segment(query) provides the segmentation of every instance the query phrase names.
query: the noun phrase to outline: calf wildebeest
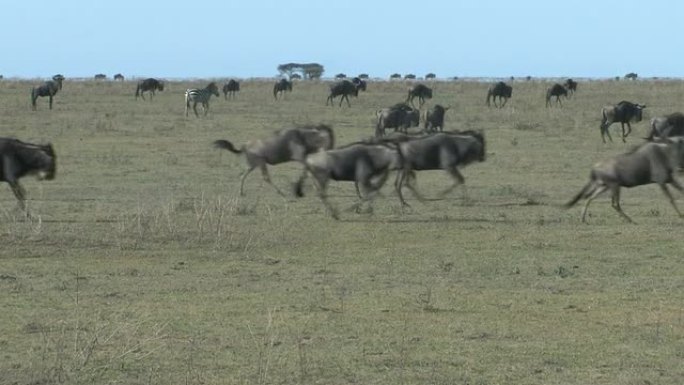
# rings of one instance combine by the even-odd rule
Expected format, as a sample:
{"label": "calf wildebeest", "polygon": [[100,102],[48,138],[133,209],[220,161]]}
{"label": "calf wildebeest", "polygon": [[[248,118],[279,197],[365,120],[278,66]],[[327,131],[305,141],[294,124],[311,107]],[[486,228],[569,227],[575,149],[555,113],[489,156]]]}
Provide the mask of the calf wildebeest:
{"label": "calf wildebeest", "polygon": [[429,132],[443,131],[445,112],[451,107],[444,107],[438,104],[426,111],[424,121],[424,131]]}
{"label": "calf wildebeest", "polygon": [[226,140],[218,140],[214,142],[215,147],[228,150],[236,154],[245,153],[248,169],[241,175],[240,195],[244,195],[244,182],[248,174],[258,167],[261,169],[264,180],[275,188],[279,194],[284,195],[271,181],[266,165],[275,165],[286,162],[293,161],[303,162],[307,154],[323,150],[334,148],[334,134],[332,128],[326,125],[312,125],[280,130],[267,138],[250,141],[243,145],[240,149],[236,149],[232,143]]}
{"label": "calf wildebeest", "polygon": [[577,82],[570,78],[568,78],[563,85],[568,91],[569,95],[569,96],[574,95],[575,91],[576,92],[578,84]]}
{"label": "calf wildebeest", "polygon": [[163,91],[164,89],[164,83],[158,79],[152,78],[147,78],[147,79],[139,81],[136,88],[135,96],[136,100],[139,96],[145,101],[144,92],[150,92],[150,100],[152,100],[156,90]]}
{"label": "calf wildebeest", "polygon": [[556,103],[562,107],[562,103],[559,96],[565,96],[567,99],[568,92],[566,88],[560,84],[556,83],[548,88],[546,92],[546,107],[549,107],[551,103],[551,98],[555,96],[556,98]]}
{"label": "calf wildebeest", "polygon": [[412,107],[414,98],[418,97],[419,101],[419,108],[421,108],[425,101],[425,99],[431,99],[433,95],[432,89],[423,84],[417,84],[408,89],[408,96],[405,103],[411,103]]}
{"label": "calf wildebeest", "polygon": [[[504,82],[500,81],[489,87],[487,95],[486,102],[487,106],[490,106],[490,99],[492,99],[495,107],[503,108],[507,101],[512,95],[512,86],[508,85]],[[497,96],[499,99],[499,105],[497,105]]]}
{"label": "calf wildebeest", "polygon": [[[647,106],[625,101],[621,101],[617,105],[611,106],[606,106],[602,108],[602,118],[600,128],[601,137],[604,143],[606,143],[605,136],[606,134],[612,143],[612,138],[608,129],[612,123],[620,122],[622,130],[622,141],[625,142],[625,138],[631,133],[631,126],[630,122],[639,122],[642,120],[643,110]],[[625,133],[625,123],[628,129]]]}
{"label": "calf wildebeest", "polygon": [[343,80],[330,85],[330,92],[328,97],[326,101],[326,105],[330,104],[331,106],[334,105],[334,98],[341,95],[339,106],[341,107],[343,101],[346,100],[349,107],[350,107],[349,95],[356,97],[358,96],[359,86],[348,80]]}
{"label": "calf wildebeest", "polygon": [[240,90],[240,83],[233,79],[230,79],[223,87],[224,99],[228,100],[228,96],[229,94],[231,98],[236,98],[237,94]]}
{"label": "calf wildebeest", "polygon": [[51,144],[44,145],[28,143],[11,138],[0,138],[0,180],[8,183],[19,203],[19,207],[23,210],[26,210],[25,201],[25,190],[19,183],[19,179],[25,175],[36,174],[39,180],[50,180],[54,179],[56,172],[56,155]]}
{"label": "calf wildebeest", "polygon": [[119,81],[123,82],[124,80],[124,76],[120,73],[116,73],[118,74],[115,74],[113,78],[115,81]]}
{"label": "calf wildebeest", "polygon": [[95,75],[94,76],[94,80],[106,80],[108,75],[100,73]]}
{"label": "calf wildebeest", "polygon": [[292,86],[293,86],[292,82],[287,80],[288,79],[281,79],[281,80],[275,83],[273,90],[273,95],[276,100],[277,100],[279,95],[284,97],[284,92],[291,92],[292,90]]}
{"label": "calf wildebeest", "polygon": [[354,143],[340,148],[317,152],[307,156],[304,163],[305,167],[301,177],[294,185],[296,197],[303,197],[303,183],[308,173],[312,175],[316,182],[321,200],[335,219],[339,219],[337,212],[327,200],[327,185],[330,180],[354,182],[357,189],[357,193],[362,200],[370,202],[386,180],[390,170],[399,169],[402,165],[401,155],[396,145],[389,143]]}
{"label": "calf wildebeest", "polygon": [[589,181],[572,200],[565,204],[566,209],[572,207],[581,199],[588,199],[582,211],[582,222],[586,222],[586,215],[590,202],[607,190],[611,191],[612,206],[627,222],[634,222],[622,210],[620,204],[620,187],[632,187],[654,183],[658,184],[677,213],[682,216],[667,186],[668,183],[684,194],[682,186],[674,177],[674,173],[684,166],[684,137],[674,137],[655,142],[646,142],[628,152],[599,163],[592,167]]}
{"label": "calf wildebeest", "polygon": [[483,162],[486,158],[486,145],[483,133],[474,131],[466,131],[458,133],[439,133],[397,143],[403,159],[403,167],[397,178],[395,185],[402,205],[408,205],[404,199],[401,191],[404,181],[418,199],[423,199],[413,184],[415,180],[415,171],[426,170],[444,170],[454,179],[454,183],[441,194],[445,195],[459,184],[464,184],[464,178],[458,170],[458,166],[464,166],[475,161]]}
{"label": "calf wildebeest", "polygon": [[187,89],[185,93],[185,101],[186,105],[185,112],[186,117],[188,116],[188,112],[191,101],[193,104],[192,108],[197,118],[199,115],[196,108],[198,103],[202,105],[205,117],[207,115],[209,108],[209,101],[212,95],[218,97],[220,96],[218,87],[215,82],[210,82],[205,88],[201,89]]}
{"label": "calf wildebeest", "polygon": [[417,127],[419,124],[420,115],[419,111],[411,107],[405,103],[398,103],[391,107],[381,109],[376,111],[376,129],[375,133],[376,137],[380,137],[384,135],[387,128],[394,128],[394,131],[400,131],[407,132],[409,127]]}
{"label": "calf wildebeest", "polygon": [[644,139],[651,141],[657,138],[665,138],[671,136],[684,136],[684,113],[677,112],[664,116],[651,118],[650,124],[651,130],[648,137]]}
{"label": "calf wildebeest", "polygon": [[38,97],[42,97],[49,96],[49,109],[52,109],[53,102],[53,98],[62,87],[63,82],[64,78],[62,75],[55,75],[51,80],[47,81],[40,86],[32,88],[31,93],[31,97],[32,109],[36,111],[36,102]]}

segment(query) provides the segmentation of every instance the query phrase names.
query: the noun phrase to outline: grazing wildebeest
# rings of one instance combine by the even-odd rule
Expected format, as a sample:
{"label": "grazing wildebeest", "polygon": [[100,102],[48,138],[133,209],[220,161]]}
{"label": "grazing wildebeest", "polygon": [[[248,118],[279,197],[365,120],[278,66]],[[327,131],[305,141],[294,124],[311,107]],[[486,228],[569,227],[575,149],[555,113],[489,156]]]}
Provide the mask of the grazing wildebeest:
{"label": "grazing wildebeest", "polygon": [[338,213],[327,200],[327,185],[330,180],[354,182],[357,189],[357,193],[362,200],[370,203],[387,178],[390,171],[401,168],[402,164],[401,156],[395,144],[389,143],[353,143],[343,147],[314,153],[307,156],[305,162],[305,168],[299,180],[294,184],[295,194],[298,198],[303,196],[303,183],[309,173],[314,177],[318,188],[320,198],[331,214],[335,219],[339,219]]}
{"label": "grazing wildebeest", "polygon": [[464,178],[458,170],[458,166],[464,166],[475,161],[483,162],[486,158],[486,145],[483,133],[474,131],[466,131],[458,133],[437,133],[398,143],[399,149],[403,158],[403,167],[397,178],[395,185],[400,199],[403,205],[408,205],[404,199],[401,191],[404,181],[417,198],[423,199],[413,184],[415,180],[415,171],[426,170],[444,170],[453,178],[454,183],[441,194],[444,195],[449,192],[459,184],[464,184]]}
{"label": "grazing wildebeest", "polygon": [[578,84],[577,82],[570,78],[568,78],[563,85],[568,90],[569,96],[572,96],[576,92]]}
{"label": "grazing wildebeest", "polygon": [[240,90],[240,83],[233,79],[230,79],[223,87],[224,99],[228,100],[228,96],[229,94],[231,98],[236,98],[237,94]]}
{"label": "grazing wildebeest", "polygon": [[[612,123],[620,122],[622,130],[622,141],[625,142],[625,138],[631,133],[631,126],[630,122],[639,122],[642,120],[643,110],[646,106],[625,101],[621,101],[617,105],[611,106],[606,106],[602,108],[602,120],[600,126],[600,131],[603,143],[606,143],[605,136],[606,134],[612,143],[612,138],[608,129]],[[628,129],[625,133],[625,123]]]}
{"label": "grazing wildebeest", "polygon": [[330,104],[332,107],[334,104],[334,98],[341,95],[339,106],[341,107],[343,101],[346,100],[349,107],[350,107],[349,95],[356,97],[358,96],[359,86],[348,80],[343,80],[330,85],[330,92],[328,97],[326,101],[326,105]]}
{"label": "grazing wildebeest", "polygon": [[136,88],[135,97],[137,99],[139,95],[145,101],[144,92],[150,92],[150,100],[152,100],[156,90],[163,91],[164,89],[164,83],[161,81],[154,78],[147,78],[147,79],[139,81]]}
{"label": "grazing wildebeest", "polygon": [[225,149],[237,154],[245,153],[248,169],[241,175],[240,195],[244,195],[244,182],[248,174],[258,167],[261,169],[264,180],[275,188],[279,194],[284,195],[271,181],[266,165],[275,165],[286,162],[293,161],[303,162],[307,154],[322,150],[334,148],[334,134],[332,128],[326,125],[315,125],[313,126],[304,126],[276,131],[272,136],[266,138],[250,141],[243,145],[240,149],[236,149],[232,143],[226,140],[218,140],[214,142],[215,147]]}
{"label": "grazing wildebeest", "polygon": [[413,101],[416,96],[419,100],[419,108],[421,108],[425,101],[425,99],[431,99],[433,95],[432,89],[428,87],[423,84],[417,84],[408,89],[408,96],[405,103],[410,103],[413,107]]}
{"label": "grazing wildebeest", "polygon": [[546,107],[549,107],[551,103],[551,98],[555,96],[556,98],[556,103],[562,107],[562,103],[559,96],[565,96],[567,99],[568,92],[566,88],[560,84],[556,83],[548,88],[546,92]]}
{"label": "grazing wildebeest", "polygon": [[199,102],[202,105],[205,117],[207,115],[209,107],[209,101],[212,95],[218,97],[220,96],[218,87],[215,82],[210,82],[205,88],[201,89],[187,89],[185,93],[185,101],[186,105],[185,112],[186,117],[188,116],[188,112],[191,101],[193,104],[193,110],[196,116],[199,117],[196,107]]}
{"label": "grazing wildebeest", "polygon": [[664,138],[672,136],[684,136],[684,113],[677,112],[664,116],[651,118],[650,124],[651,130],[648,137],[644,139],[651,141],[657,138]]}
{"label": "grazing wildebeest", "polygon": [[50,180],[54,179],[56,172],[56,155],[51,144],[44,145],[27,143],[11,138],[0,138],[0,180],[8,183],[19,203],[19,206],[22,210],[26,210],[25,203],[25,190],[19,183],[19,179],[26,175],[33,174],[37,174],[39,180]]}
{"label": "grazing wildebeest", "polygon": [[292,82],[287,80],[288,79],[282,79],[274,84],[273,93],[275,99],[277,100],[279,95],[284,97],[284,92],[291,92],[292,90],[292,86],[293,86]]}
{"label": "grazing wildebeest", "polygon": [[118,74],[115,74],[113,78],[115,81],[119,81],[123,82],[124,80],[124,76],[120,73],[116,73]]}
{"label": "grazing wildebeest", "polygon": [[94,75],[94,80],[106,80],[107,77],[106,74],[99,73],[99,74]]}
{"label": "grazing wildebeest", "polygon": [[399,103],[391,107],[381,109],[376,111],[376,119],[377,119],[375,135],[378,137],[384,136],[386,128],[394,128],[394,131],[400,131],[407,132],[409,127],[417,127],[419,124],[420,112],[405,103]]}
{"label": "grazing wildebeest", "polygon": [[359,77],[355,77],[352,79],[352,83],[354,83],[359,91],[366,91],[367,87],[367,82]]}
{"label": "grazing wildebeest", "polygon": [[645,142],[628,152],[598,163],[591,169],[589,181],[572,200],[565,204],[566,209],[572,207],[581,199],[588,199],[582,211],[582,222],[586,222],[586,215],[590,202],[607,190],[611,191],[612,206],[627,222],[634,222],[622,210],[620,204],[620,187],[632,187],[654,183],[658,184],[677,213],[682,216],[667,186],[668,183],[684,194],[683,186],[674,178],[674,173],[684,166],[684,137],[672,137],[656,142]]}
{"label": "grazing wildebeest", "polygon": [[52,109],[53,102],[53,98],[57,93],[58,91],[62,89],[62,85],[64,78],[62,75],[54,75],[51,81],[47,81],[40,86],[32,88],[31,93],[31,97],[32,109],[36,111],[36,101],[38,97],[49,96],[49,109]]}
{"label": "grazing wildebeest", "polygon": [[434,106],[433,105],[432,109],[426,111],[425,115],[424,124],[424,131],[429,132],[443,131],[445,112],[451,107],[444,107],[438,104]]}
{"label": "grazing wildebeest", "polygon": [[[504,82],[500,81],[489,87],[487,95],[486,102],[487,106],[491,106],[490,103],[490,99],[493,99],[494,105],[496,107],[503,108],[507,101],[512,95],[512,86],[508,85]],[[497,105],[497,96],[499,99],[499,105]]]}

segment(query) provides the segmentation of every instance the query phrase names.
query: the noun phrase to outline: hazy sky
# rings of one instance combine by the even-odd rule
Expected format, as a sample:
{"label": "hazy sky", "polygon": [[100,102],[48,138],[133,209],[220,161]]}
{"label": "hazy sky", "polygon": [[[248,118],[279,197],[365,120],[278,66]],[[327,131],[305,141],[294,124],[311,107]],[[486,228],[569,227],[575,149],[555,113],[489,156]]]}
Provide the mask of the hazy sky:
{"label": "hazy sky", "polygon": [[366,72],[373,77],[387,77],[392,73],[424,75],[432,71],[439,77],[571,76],[576,77],[610,77],[636,71],[641,77],[684,77],[684,44],[679,26],[684,15],[684,2],[671,0],[630,1],[574,0],[473,0],[425,0],[421,1],[385,0],[199,0],[189,1],[163,0],[104,0],[22,1],[10,0],[2,4],[3,21],[0,25],[4,49],[0,61],[0,73],[6,77],[48,77],[56,73],[71,77],[89,77],[97,73],[175,78],[196,77],[267,77],[277,75],[277,64],[292,62],[316,62],[324,65],[326,78],[341,72],[352,75]]}

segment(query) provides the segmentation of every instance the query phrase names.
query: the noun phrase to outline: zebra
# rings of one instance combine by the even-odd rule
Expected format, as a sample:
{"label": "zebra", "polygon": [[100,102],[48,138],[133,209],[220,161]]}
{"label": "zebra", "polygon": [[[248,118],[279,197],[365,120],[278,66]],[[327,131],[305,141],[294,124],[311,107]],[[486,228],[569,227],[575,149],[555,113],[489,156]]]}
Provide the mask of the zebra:
{"label": "zebra", "polygon": [[52,109],[53,99],[57,92],[62,89],[62,83],[64,79],[65,79],[63,75],[54,75],[51,81],[47,81],[40,86],[32,88],[31,93],[31,97],[32,109],[36,111],[36,102],[38,97],[49,96],[49,109]]}
{"label": "zebra", "polygon": [[209,106],[209,101],[212,94],[218,97],[220,96],[218,87],[215,82],[211,82],[203,89],[187,89],[185,93],[185,97],[186,105],[185,114],[187,118],[188,114],[188,110],[192,101],[193,105],[193,110],[196,116],[199,117],[196,107],[198,103],[201,103],[204,111],[204,115],[206,116],[208,112]]}

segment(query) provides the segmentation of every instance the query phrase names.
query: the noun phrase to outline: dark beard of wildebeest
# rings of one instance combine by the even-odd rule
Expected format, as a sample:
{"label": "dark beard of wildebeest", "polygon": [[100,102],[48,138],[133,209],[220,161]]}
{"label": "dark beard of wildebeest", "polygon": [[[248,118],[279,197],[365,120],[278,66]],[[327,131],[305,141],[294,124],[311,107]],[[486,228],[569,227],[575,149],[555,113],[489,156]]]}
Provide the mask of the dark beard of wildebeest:
{"label": "dark beard of wildebeest", "polygon": [[411,88],[409,88],[408,92],[408,96],[405,103],[409,103],[414,106],[413,102],[414,98],[418,97],[419,101],[419,108],[421,108],[425,101],[425,99],[431,99],[433,95],[432,89],[431,89],[423,84],[417,84]]}
{"label": "dark beard of wildebeest", "polygon": [[419,125],[420,115],[419,111],[404,103],[399,103],[390,107],[381,109],[376,111],[376,124],[375,137],[384,137],[386,128],[394,128],[395,133],[397,131],[407,132],[409,127],[416,127]]}
{"label": "dark beard of wildebeest", "polygon": [[163,91],[164,89],[164,83],[161,81],[153,78],[149,78],[138,82],[135,94],[136,100],[140,96],[145,101],[144,92],[150,92],[150,100],[152,100],[156,90]]}
{"label": "dark beard of wildebeest", "polygon": [[628,222],[634,222],[622,210],[620,204],[620,187],[632,187],[654,183],[657,183],[677,213],[682,216],[667,186],[668,183],[684,194],[682,186],[674,177],[674,172],[684,166],[684,137],[673,137],[657,142],[646,142],[625,153],[596,164],[591,170],[589,182],[565,205],[566,209],[572,207],[581,199],[588,199],[582,211],[582,222],[586,222],[586,216],[589,205],[593,200],[604,192],[610,190],[611,194],[612,207]]}
{"label": "dark beard of wildebeest", "polygon": [[315,153],[308,155],[304,163],[305,167],[301,176],[294,186],[295,196],[303,197],[303,184],[308,174],[312,175],[317,185],[320,198],[334,219],[339,219],[337,211],[330,203],[327,198],[327,185],[330,180],[354,182],[361,201],[355,205],[358,209],[364,202],[369,202],[369,207],[378,190],[383,186],[391,170],[399,169],[404,164],[396,144],[390,143],[362,143],[358,142],[347,145],[343,147]]}
{"label": "dark beard of wildebeest", "polygon": [[350,107],[349,94],[357,98],[360,87],[348,80],[343,80],[330,86],[330,93],[326,101],[326,105],[330,104],[332,107],[334,104],[334,98],[341,95],[339,106],[340,108],[343,101],[346,100],[349,108]]}
{"label": "dark beard of wildebeest", "polygon": [[52,109],[53,103],[53,98],[57,93],[58,91],[62,89],[62,85],[64,78],[62,75],[55,75],[51,80],[46,82],[40,86],[32,88],[31,93],[31,97],[32,109],[35,110],[37,109],[36,102],[38,97],[42,97],[49,96],[49,109]]}
{"label": "dark beard of wildebeest", "polygon": [[[492,99],[495,107],[503,108],[507,101],[512,95],[512,87],[503,82],[497,82],[497,83],[489,87],[486,100],[487,107],[491,106],[490,99]],[[497,105],[497,98],[499,98],[499,105]]]}
{"label": "dark beard of wildebeest", "polygon": [[[630,122],[639,122],[642,120],[643,110],[646,106],[625,101],[621,101],[617,105],[611,106],[606,106],[602,108],[602,118],[600,126],[600,132],[603,143],[606,143],[605,136],[607,135],[611,142],[613,141],[609,131],[609,128],[612,123],[620,122],[622,130],[622,141],[626,143],[626,138],[631,132],[631,126]],[[625,123],[628,129],[629,130],[625,131]]]}
{"label": "dark beard of wildebeest", "polygon": [[285,79],[281,79],[281,80],[275,83],[273,90],[273,95],[276,100],[277,100],[279,95],[284,97],[284,92],[292,92],[292,88],[293,86],[292,82]]}
{"label": "dark beard of wildebeest", "polygon": [[408,206],[402,194],[402,187],[405,183],[418,199],[423,200],[422,196],[417,191],[414,184],[416,178],[415,171],[428,170],[445,170],[455,182],[440,195],[444,196],[460,184],[464,184],[464,197],[465,195],[465,180],[457,167],[467,165],[475,161],[483,162],[486,158],[486,145],[483,132],[474,131],[465,131],[454,133],[439,133],[397,143],[403,158],[403,169],[398,173],[395,186],[402,205]]}
{"label": "dark beard of wildebeest", "polygon": [[228,100],[228,95],[230,95],[231,99],[236,98],[237,94],[240,90],[240,84],[236,80],[232,79],[230,81],[226,83],[223,87],[224,99]]}
{"label": "dark beard of wildebeest", "polygon": [[566,80],[566,81],[563,85],[568,91],[569,95],[567,96],[572,96],[576,92],[578,84],[577,82],[570,78]]}
{"label": "dark beard of wildebeest", "polygon": [[434,106],[430,110],[426,111],[424,121],[424,131],[429,132],[443,131],[445,112],[451,107],[444,107],[438,104]]}
{"label": "dark beard of wildebeest", "polygon": [[546,96],[546,107],[549,107],[551,105],[551,101],[550,101],[552,97],[556,97],[556,103],[562,107],[562,103],[560,97],[563,96],[567,97],[568,90],[562,85],[557,83],[547,89]]}
{"label": "dark beard of wildebeest", "polygon": [[655,117],[651,119],[650,124],[651,130],[648,137],[644,138],[647,140],[652,141],[658,138],[664,138],[672,136],[684,136],[684,113],[676,112],[665,116]]}
{"label": "dark beard of wildebeest", "polygon": [[204,116],[206,116],[208,112],[209,108],[209,101],[212,95],[218,97],[220,96],[218,87],[215,82],[210,82],[205,88],[201,89],[187,89],[185,93],[185,115],[187,118],[191,102],[193,104],[192,108],[196,117],[200,117],[197,111],[197,103],[201,104],[203,108]]}
{"label": "dark beard of wildebeest", "polygon": [[39,179],[51,180],[54,179],[56,172],[56,155],[51,144],[43,145],[28,143],[11,138],[0,138],[0,180],[8,183],[18,201],[19,207],[28,214],[25,204],[25,198],[26,194],[24,189],[19,183],[19,179],[24,176],[31,174],[37,174]]}
{"label": "dark beard of wildebeest", "polygon": [[244,183],[246,178],[255,168],[259,167],[266,182],[274,187],[279,194],[284,196],[280,189],[272,183],[266,165],[275,165],[291,161],[296,161],[303,163],[307,154],[333,148],[335,140],[334,133],[330,126],[321,124],[317,125],[302,126],[277,131],[269,137],[250,141],[244,144],[240,149],[236,149],[232,143],[226,140],[218,140],[213,143],[215,147],[228,150],[236,154],[245,153],[248,169],[241,175],[240,190],[240,195],[244,195]]}

